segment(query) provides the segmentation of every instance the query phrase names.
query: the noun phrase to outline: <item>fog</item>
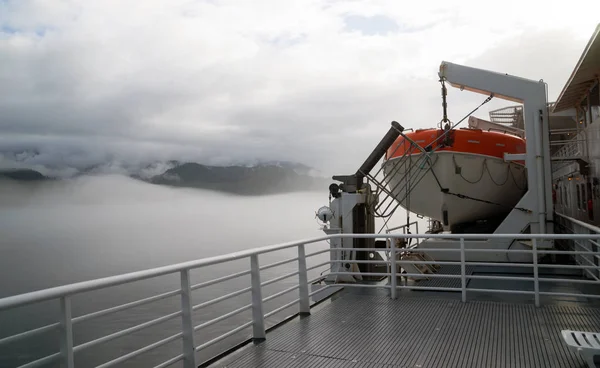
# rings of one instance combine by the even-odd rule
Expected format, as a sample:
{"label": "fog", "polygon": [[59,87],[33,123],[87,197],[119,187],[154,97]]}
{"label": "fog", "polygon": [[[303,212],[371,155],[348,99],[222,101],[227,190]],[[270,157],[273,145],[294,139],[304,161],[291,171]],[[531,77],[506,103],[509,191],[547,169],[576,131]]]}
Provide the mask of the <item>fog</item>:
{"label": "fog", "polygon": [[[193,189],[181,189],[153,185],[121,176],[87,176],[71,180],[53,181],[31,184],[0,182],[0,298],[43,288],[217,255],[280,242],[323,235],[315,218],[316,208],[327,203],[327,191],[256,197],[243,197]],[[178,275],[172,275],[74,296],[72,313],[76,316],[179,288]],[[78,344],[172,312],[178,308],[179,300],[175,296],[150,305],[95,319],[76,328],[74,339]],[[176,319],[144,333],[125,338],[96,350],[78,354],[77,365],[85,367],[98,365],[117,356],[120,351],[131,351],[160,339],[166,333],[177,333],[181,323]],[[0,337],[23,331],[57,321],[57,301],[49,301],[5,313],[0,320]],[[0,349],[0,366],[15,366],[54,353],[56,348],[52,336],[41,336],[25,344],[7,345],[6,350]],[[193,271],[192,279],[196,283],[249,268],[248,259]],[[249,278],[243,277],[193,293],[194,304],[249,286]],[[247,303],[248,293],[196,313],[197,323],[221,315],[224,309],[235,309]],[[199,340],[217,336],[249,317],[243,313],[203,332]],[[262,265],[281,259],[295,257],[296,249],[259,257]],[[130,366],[154,366],[160,357],[150,355],[129,361]],[[264,288],[264,293],[272,293],[298,281],[294,277]],[[275,268],[263,273],[263,277],[270,278],[289,271],[295,267],[294,263],[286,265],[288,269]],[[180,351],[178,346],[165,346],[161,354],[168,356]],[[231,343],[242,341],[246,335],[232,336]],[[205,360],[217,351],[208,349],[202,356]],[[328,254],[323,254],[312,260],[322,262]],[[313,250],[321,249],[327,244],[314,244]],[[309,276],[317,275],[324,269],[316,269]]]}
{"label": "fog", "polygon": [[[279,242],[323,235],[315,218],[315,211],[322,205],[327,204],[327,191],[256,197],[235,196],[194,189],[179,189],[153,185],[120,176],[100,176],[30,185],[0,184],[0,250],[0,296],[71,282],[206,257]],[[27,276],[17,284],[11,281],[10,271],[14,266],[27,271]]]}
{"label": "fog", "polygon": [[[250,197],[229,195],[210,191],[159,186],[121,176],[82,176],[77,179],[24,184],[0,181],[0,298],[53,286],[108,276],[288,241],[324,236],[315,217],[316,209],[328,203],[328,191]],[[179,288],[177,274],[78,295],[73,298],[73,315],[77,316]],[[91,320],[74,329],[75,345],[177,310],[180,301],[174,297],[150,305]],[[144,334],[124,338],[95,350],[78,354],[77,366],[95,366],[117,356],[120,351],[131,351],[179,331],[180,325],[176,319],[165,325],[150,329]],[[49,301],[5,314],[0,319],[1,337],[56,322],[58,310],[56,301]],[[0,366],[11,366],[25,363],[57,351],[51,336],[43,336],[26,344],[10,346],[0,350]],[[247,259],[194,271],[191,278],[196,283],[250,268]],[[242,277],[193,293],[194,304],[249,286],[249,278]],[[242,295],[195,313],[196,323],[201,323],[248,303],[248,295]],[[205,341],[229,330],[251,317],[243,313],[199,334],[198,341]],[[160,354],[132,360],[127,366],[152,366],[160,362],[159,358],[179,353],[179,347],[166,345]],[[261,265],[296,256],[296,248],[258,257]],[[263,288],[263,295],[267,296],[297,283],[297,278],[292,277]],[[263,271],[261,276],[268,279],[296,270],[294,263]],[[296,297],[291,293],[264,308],[271,310]],[[325,253],[308,259],[309,266],[324,262],[329,256]],[[328,247],[324,241],[310,246],[307,253]],[[309,271],[309,278],[314,278],[328,268],[322,267]],[[200,354],[202,359],[210,358],[221,346]],[[407,220],[399,210],[395,220],[390,227]],[[286,317],[286,311],[274,316],[269,323],[275,323]],[[246,335],[240,333],[224,344],[242,341]]]}
{"label": "fog", "polygon": [[[154,185],[122,176],[86,176],[75,179],[22,185],[5,181],[0,183],[0,297],[41,288],[212,256],[254,247],[324,235],[314,214],[318,208],[329,203],[327,188],[322,191],[263,196],[239,196],[197,189],[176,188]],[[12,269],[16,267],[28,273],[16,284],[12,279]],[[393,226],[407,221],[401,209],[388,225]],[[383,225],[380,220],[377,230]]]}

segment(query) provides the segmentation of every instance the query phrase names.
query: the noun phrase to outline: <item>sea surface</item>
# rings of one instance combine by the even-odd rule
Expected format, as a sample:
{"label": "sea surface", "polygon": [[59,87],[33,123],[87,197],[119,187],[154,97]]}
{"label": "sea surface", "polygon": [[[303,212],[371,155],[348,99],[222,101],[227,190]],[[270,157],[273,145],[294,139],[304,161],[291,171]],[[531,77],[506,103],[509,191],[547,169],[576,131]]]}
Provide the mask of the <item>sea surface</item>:
{"label": "sea surface", "polygon": [[[156,186],[120,176],[100,176],[34,185],[0,184],[0,298],[64,284],[104,277],[294,240],[323,236],[314,214],[319,207],[328,203],[328,191],[249,197],[231,195],[201,190]],[[180,288],[179,274],[174,274],[72,296],[72,308],[74,317]],[[74,346],[178,311],[181,298],[177,295],[160,301],[74,324]],[[75,354],[76,367],[94,367],[181,331],[181,318],[175,318],[155,326],[84,349]],[[0,338],[58,321],[59,303],[55,299],[0,314]],[[48,333],[0,347],[0,368],[17,366],[59,351],[56,332]],[[247,293],[194,312],[194,323],[198,325],[250,303],[251,295]],[[193,303],[197,304],[250,286],[249,276],[244,276],[217,285],[193,291]],[[179,340],[119,365],[125,367],[152,367],[182,352]],[[196,332],[196,345],[202,344],[250,320],[251,312],[247,311]],[[192,271],[193,284],[249,269],[249,259]],[[198,353],[198,361],[203,361],[250,336],[250,328]],[[263,271],[262,282],[298,269],[294,262]],[[298,256],[295,248],[259,257],[260,265]],[[263,297],[297,284],[298,278],[294,276],[263,288]],[[297,298],[297,290],[265,304],[265,313]],[[267,320],[267,328],[297,311],[295,305]],[[309,267],[327,260],[329,255],[325,253],[308,259]],[[323,249],[329,245],[322,242],[307,246],[307,254]],[[309,279],[328,269],[322,267],[309,273]]]}

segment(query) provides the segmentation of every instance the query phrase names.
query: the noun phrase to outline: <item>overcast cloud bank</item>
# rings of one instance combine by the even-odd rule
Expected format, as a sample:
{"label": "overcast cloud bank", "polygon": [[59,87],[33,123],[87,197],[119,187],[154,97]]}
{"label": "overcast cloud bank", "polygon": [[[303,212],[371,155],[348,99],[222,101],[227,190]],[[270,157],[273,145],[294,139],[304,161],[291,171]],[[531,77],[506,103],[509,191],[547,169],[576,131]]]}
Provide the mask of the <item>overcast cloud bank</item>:
{"label": "overcast cloud bank", "polygon": [[[441,119],[441,106],[437,70],[442,59],[549,82],[550,100],[559,94],[597,22],[600,2],[591,0],[572,8],[554,0],[542,6],[509,0],[491,9],[475,1],[452,2],[436,1],[412,3],[410,8],[400,2],[374,1],[169,1],[149,0],[133,2],[80,0],[47,2],[22,0],[0,2],[0,168],[19,166],[70,176],[80,168],[104,165],[115,170],[171,160],[190,161],[219,165],[279,160],[299,161],[327,173],[347,173],[356,169],[395,119],[407,127],[431,127]],[[449,93],[449,117],[456,121],[486,97],[451,89]],[[495,100],[477,115],[485,119],[487,110],[511,104]]]}

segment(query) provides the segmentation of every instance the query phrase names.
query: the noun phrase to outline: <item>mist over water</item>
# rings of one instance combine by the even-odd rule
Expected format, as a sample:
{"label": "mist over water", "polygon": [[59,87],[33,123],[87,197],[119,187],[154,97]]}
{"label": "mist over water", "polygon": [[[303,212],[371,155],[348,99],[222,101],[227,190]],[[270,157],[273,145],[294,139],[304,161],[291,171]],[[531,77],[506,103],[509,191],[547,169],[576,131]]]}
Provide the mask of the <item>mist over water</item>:
{"label": "mist over water", "polygon": [[[215,192],[192,189],[180,189],[151,185],[121,176],[104,176],[100,177],[83,177],[73,181],[36,184],[37,188],[9,183],[0,183],[0,253],[0,297],[64,283],[106,276],[216,255],[296,239],[321,236],[314,214],[318,207],[327,203],[327,192],[319,193],[315,192],[253,197],[234,196]],[[18,282],[13,281],[15,266],[27,274]]]}
{"label": "mist over water", "polygon": [[[315,217],[315,210],[327,203],[327,191],[250,197],[231,195],[195,189],[173,188],[149,184],[122,176],[89,176],[67,181],[57,181],[29,184],[0,182],[0,297],[8,296],[54,286],[203,258],[281,242],[323,236]],[[178,274],[92,292],[73,297],[73,315],[76,316],[179,288]],[[75,345],[176,311],[179,301],[176,297],[158,303],[98,319],[75,326]],[[157,329],[143,330],[145,334],[117,339],[118,345],[107,344],[106,348],[77,354],[78,367],[96,366],[120,355],[120,351],[131,351],[161,339],[166,331],[178,332],[180,321],[175,319]],[[49,301],[0,316],[0,338],[57,321],[57,301]],[[0,348],[0,366],[13,366],[56,352],[55,338],[48,336],[40,340]],[[197,283],[249,268],[247,260],[192,271],[193,282]],[[199,289],[194,298],[195,304],[248,286],[249,278],[239,278],[213,288]],[[199,323],[217,317],[225,310],[238,308],[247,303],[248,293],[196,314]],[[208,337],[228,331],[230,327],[246,321],[243,313],[222,326],[216,325],[201,335]],[[261,265],[297,255],[294,248],[274,254],[260,256]],[[151,356],[130,361],[130,366],[153,366],[162,360]],[[181,350],[176,346],[167,346],[163,361]],[[298,282],[296,277],[272,286],[283,288]],[[271,273],[265,272],[263,277],[284,274],[285,270],[274,268]],[[321,263],[328,255],[324,254],[313,258]],[[313,251],[324,248],[322,244],[307,249]]]}
{"label": "mist over water", "polygon": [[[44,288],[218,255],[283,242],[324,236],[315,217],[315,210],[328,203],[328,191],[297,193],[266,196],[238,196],[203,190],[158,186],[121,176],[86,176],[71,180],[26,184],[0,181],[0,298]],[[73,317],[180,288],[178,274],[76,295],[72,299]],[[77,345],[179,310],[180,300],[175,296],[162,301],[77,324],[74,329],[74,340]],[[176,318],[165,323],[76,354],[76,364],[80,367],[95,366],[179,332],[181,327],[180,321]],[[0,315],[0,338],[56,322],[58,315],[58,301],[48,301]],[[30,342],[19,342],[0,348],[0,366],[14,366],[58,352],[57,335],[48,334]],[[247,293],[196,312],[194,323],[200,324],[248,304],[251,296]],[[248,269],[249,260],[242,260],[192,271],[192,282],[197,283]],[[249,286],[249,277],[241,277],[193,293],[193,302],[197,304]],[[251,319],[250,310],[198,332],[196,344],[203,343]],[[166,345],[155,353],[143,355],[123,365],[128,367],[153,366],[182,352],[176,343]],[[223,349],[247,338],[247,333],[230,339],[200,353],[200,361],[210,358]],[[297,249],[287,249],[276,253],[260,255],[259,260],[262,265],[297,256]],[[263,287],[263,298],[297,284],[297,276]],[[263,271],[261,277],[269,279],[297,270],[295,262]],[[265,313],[297,297],[297,293],[290,293],[265,305]],[[308,259],[308,267],[326,261],[330,255],[325,253]],[[307,254],[328,247],[325,242],[307,246]],[[290,314],[275,314],[266,324],[272,325]],[[402,212],[388,226],[400,225],[406,218]],[[309,272],[309,279],[316,277],[328,267],[322,267]]]}

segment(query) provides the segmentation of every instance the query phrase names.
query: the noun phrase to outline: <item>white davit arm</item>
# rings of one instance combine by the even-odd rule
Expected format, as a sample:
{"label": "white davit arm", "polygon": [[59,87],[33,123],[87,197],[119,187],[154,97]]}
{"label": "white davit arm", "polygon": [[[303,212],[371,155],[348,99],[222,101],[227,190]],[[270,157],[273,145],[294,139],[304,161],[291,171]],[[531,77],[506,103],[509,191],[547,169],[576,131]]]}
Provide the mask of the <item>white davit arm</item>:
{"label": "white davit arm", "polygon": [[461,65],[443,61],[440,66],[439,76],[447,81],[454,87],[471,91],[487,95],[493,94],[495,98],[501,98],[519,103],[523,103],[526,99],[538,100],[541,96],[542,103],[539,108],[545,108],[545,86],[543,82],[531,80],[509,75]]}
{"label": "white davit arm", "polygon": [[551,195],[551,176],[550,157],[546,93],[546,84],[542,81],[536,81],[500,73],[465,66],[443,61],[440,66],[439,77],[445,80],[454,87],[500,98],[523,104],[523,114],[526,142],[526,166],[528,170],[528,193],[524,196],[526,204],[536,210],[539,220],[533,224],[532,232],[546,233],[545,221],[552,221],[553,205]]}

